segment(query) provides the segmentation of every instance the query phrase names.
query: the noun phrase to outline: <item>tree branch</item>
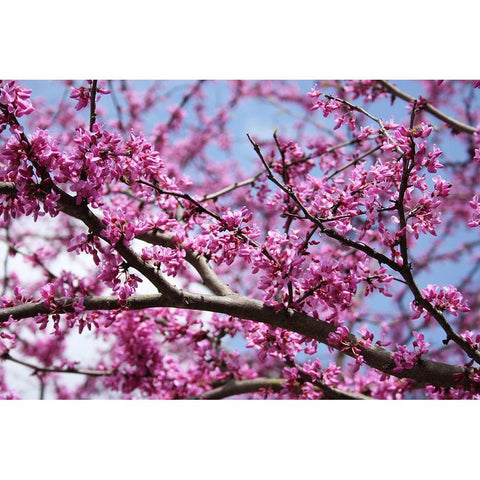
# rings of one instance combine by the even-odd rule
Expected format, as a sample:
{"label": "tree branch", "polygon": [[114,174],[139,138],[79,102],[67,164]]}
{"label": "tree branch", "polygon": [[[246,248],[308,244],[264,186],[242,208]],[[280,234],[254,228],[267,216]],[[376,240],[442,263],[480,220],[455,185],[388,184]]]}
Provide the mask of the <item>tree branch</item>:
{"label": "tree branch", "polygon": [[[210,200],[214,200],[230,192],[242,187],[254,184],[265,172],[263,169],[250,178],[236,182],[214,193],[204,195],[200,200],[201,202]],[[314,158],[327,154],[362,141],[358,139],[354,139],[327,148],[320,153],[306,155],[297,161],[293,161],[285,164],[286,168],[303,163]],[[349,167],[355,164],[366,156],[369,155],[381,147],[379,146],[370,150],[360,157],[354,160],[337,171],[332,173],[330,177],[327,178],[327,180]],[[374,138],[368,137],[372,139]]]}
{"label": "tree branch", "polygon": [[397,263],[381,253],[375,250],[371,247],[363,243],[352,240],[339,234],[334,230],[325,227],[324,223],[333,219],[320,219],[311,213],[299,199],[293,191],[291,187],[283,185],[274,175],[271,169],[265,160],[261,152],[259,145],[247,133],[247,136],[253,147],[263,164],[267,172],[267,177],[276,185],[290,197],[294,200],[308,219],[320,228],[321,232],[329,237],[339,241],[342,245],[351,247],[356,249],[362,251],[379,262],[387,265],[393,270],[400,272],[401,268]]}
{"label": "tree branch", "polygon": [[146,232],[135,237],[150,244],[164,246],[173,249],[183,249],[185,252],[185,258],[195,269],[203,281],[205,286],[209,288],[214,294],[221,295],[229,295],[234,293],[227,284],[224,283],[210,266],[204,256],[181,244],[176,243],[173,236],[164,233],[156,232]]}
{"label": "tree branch", "polygon": [[170,129],[178,113],[186,104],[197,92],[205,81],[206,80],[198,80],[193,86],[190,91],[185,94],[182,99],[180,103],[177,107],[172,113],[166,125],[167,129]]}
{"label": "tree branch", "polygon": [[[84,203],[78,205],[76,199],[55,185],[48,174],[44,174],[45,179],[43,188],[53,191],[61,196],[58,202],[61,211],[66,214],[82,221],[89,229],[91,233],[110,244],[110,241],[101,233],[105,226],[102,220],[95,215]],[[131,267],[143,274],[159,291],[169,295],[180,297],[182,295],[181,290],[171,284],[165,278],[157,269],[145,262],[129,247],[123,244],[123,239],[116,243],[118,244],[112,245]],[[11,195],[17,194],[17,190],[14,182],[0,182],[0,193]],[[46,190],[38,191],[38,196],[42,196]]]}
{"label": "tree branch", "polygon": [[255,393],[262,389],[271,389],[277,392],[283,389],[283,385],[287,379],[256,378],[255,379],[239,380],[231,380],[219,387],[206,392],[192,399],[210,400],[221,399],[242,394]]}
{"label": "tree branch", "polygon": [[120,105],[116,96],[115,89],[112,80],[109,80],[108,83],[111,94],[112,101],[114,105],[115,109],[117,113],[118,124],[119,130],[123,132],[124,128],[122,118],[122,109]]}
{"label": "tree branch", "polygon": [[[323,224],[331,219],[322,219],[312,215],[306,207],[298,198],[292,188],[281,183],[275,176],[262,155],[259,145],[247,134],[248,138],[252,144],[255,151],[262,162],[267,172],[267,177],[291,198],[293,199],[304,213],[307,219],[319,227],[322,233],[346,246],[352,247],[365,253],[372,258],[376,259],[380,264],[384,264],[388,266],[393,270],[400,273],[413,294],[415,301],[425,310],[434,317],[447,334],[447,341],[452,340],[471,358],[480,364],[480,351],[475,348],[471,345],[456,332],[453,329],[444,316],[442,312],[433,306],[430,302],[425,299],[415,282],[408,264],[407,245],[404,237],[402,241],[402,258],[407,261],[407,265],[401,265],[365,244],[348,238],[341,235],[333,229],[327,228]],[[404,162],[404,173],[402,179],[402,186],[405,182],[405,189],[408,176],[408,172],[406,164]],[[404,159],[405,154],[401,149],[397,149]],[[369,116],[368,112],[364,112]],[[403,204],[399,211],[403,208]]]}
{"label": "tree branch", "polygon": [[113,374],[115,372],[109,371],[105,371],[85,369],[66,368],[46,367],[39,366],[19,359],[13,357],[7,352],[0,358],[22,365],[31,369],[36,373],[38,372],[49,373],[67,373],[84,375],[96,377],[101,376],[108,376]]}
{"label": "tree branch", "polygon": [[388,132],[385,127],[382,119],[374,116],[367,111],[363,108],[356,105],[344,99],[327,94],[324,96],[328,99],[336,101],[342,104],[350,109],[350,110],[357,111],[375,122],[379,125],[379,133],[384,136],[395,146],[395,150],[402,155],[404,153],[401,149],[395,142],[391,135]]}
{"label": "tree branch", "polygon": [[[242,394],[255,393],[262,389],[269,389],[278,392],[285,388],[286,379],[280,378],[276,379],[259,377],[259,378],[243,380],[231,380],[219,387],[206,392],[192,399],[212,400],[215,399],[221,399]],[[317,390],[322,391],[325,399],[346,400],[359,400],[370,399],[370,397],[352,392],[346,392],[318,381],[314,382],[308,381],[313,384]]]}
{"label": "tree branch", "polygon": [[90,116],[89,131],[92,132],[96,119],[96,102],[97,84],[97,80],[93,80],[90,92]]}
{"label": "tree branch", "polygon": [[[423,107],[423,109],[452,127],[455,130],[466,133],[473,134],[478,132],[477,128],[471,126],[463,123],[447,115],[436,108],[427,102]],[[383,80],[378,80],[378,84],[379,83],[389,92],[394,96],[402,99],[408,102],[413,103],[416,99],[392,84],[387,81]]]}
{"label": "tree branch", "polygon": [[[101,233],[105,226],[102,220],[93,213],[85,202],[78,204],[76,198],[68,194],[55,184],[47,170],[39,165],[32,153],[32,146],[24,132],[20,134],[25,154],[32,164],[42,180],[40,188],[36,194],[40,197],[50,192],[54,192],[60,196],[58,203],[60,210],[69,215],[82,221],[89,229],[96,236],[111,244],[110,240]],[[125,260],[129,265],[144,275],[158,290],[166,295],[178,298],[182,298],[182,290],[169,283],[166,279],[156,268],[145,262],[136,254],[134,250],[124,244],[122,237],[113,247]],[[6,192],[4,193],[12,194],[12,182],[5,182],[3,186]],[[9,115],[9,122],[13,125],[20,126],[18,119],[13,115]],[[4,105],[0,105],[4,109]]]}
{"label": "tree branch", "polygon": [[[205,207],[198,201],[194,199],[190,194],[165,190],[153,184],[143,180],[137,180],[136,182],[150,187],[160,194],[168,195],[186,200],[193,204],[199,211],[212,217],[222,225],[226,225],[221,216]],[[278,263],[265,248],[261,248],[258,243],[242,233],[241,229],[237,228],[234,231],[230,230],[236,237],[255,248],[261,249],[261,252],[270,260],[275,263]]]}
{"label": "tree branch", "polygon": [[[236,294],[225,296],[207,295],[185,292],[182,299],[169,297],[161,294],[145,295],[132,295],[123,305],[117,297],[83,297],[83,304],[86,310],[118,310],[122,309],[141,310],[149,308],[166,307],[222,313],[241,319],[251,320],[295,332],[329,346],[328,335],[336,330],[336,326],[292,309],[276,311],[258,300]],[[351,347],[342,352],[353,358],[358,354],[362,355],[367,365],[390,375],[400,378],[410,378],[421,384],[429,384],[442,387],[462,387],[478,389],[479,385],[470,380],[464,368],[430,360],[422,359],[412,368],[398,372],[393,372],[396,366],[391,352],[376,345],[365,347],[359,337],[349,333],[347,340]],[[28,303],[0,309],[0,323],[8,321],[10,317],[17,319],[32,317],[36,315],[73,311],[73,303],[81,300],[80,298],[56,299],[56,306],[52,309],[48,308],[44,302]]]}

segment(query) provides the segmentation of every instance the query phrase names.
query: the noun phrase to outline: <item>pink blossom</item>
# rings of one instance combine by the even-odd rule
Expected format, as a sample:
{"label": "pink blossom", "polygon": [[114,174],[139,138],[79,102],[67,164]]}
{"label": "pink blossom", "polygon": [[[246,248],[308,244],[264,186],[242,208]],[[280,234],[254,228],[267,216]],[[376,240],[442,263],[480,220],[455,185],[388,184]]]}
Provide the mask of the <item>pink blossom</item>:
{"label": "pink blossom", "polygon": [[[422,289],[421,292],[424,298],[440,311],[449,311],[453,316],[458,316],[458,312],[467,312],[471,310],[460,292],[453,286],[445,286],[441,288],[437,285],[432,284],[428,284],[426,288]],[[431,315],[424,311],[416,302],[412,302],[410,306],[413,312],[412,318],[419,318],[423,313],[428,319]]]}
{"label": "pink blossom", "polygon": [[328,337],[329,345],[333,346],[342,350],[347,350],[350,348],[350,344],[348,340],[349,333],[350,333],[348,328],[344,326],[340,326],[333,332],[329,333]]}
{"label": "pink blossom", "polygon": [[8,82],[0,82],[0,104],[4,104],[7,108],[8,112],[18,117],[28,115],[34,111],[34,108],[30,100],[30,96],[33,90],[28,89],[24,89],[17,85],[15,81],[10,81]]}
{"label": "pink blossom", "polygon": [[[91,86],[92,81],[90,79],[87,83],[91,84],[87,87],[83,86],[77,87],[72,88],[72,91],[69,97],[78,101],[75,107],[76,110],[80,110],[86,107],[90,104]],[[97,101],[101,94],[106,94],[111,93],[100,85],[97,89]]]}
{"label": "pink blossom", "polygon": [[414,351],[409,351],[406,345],[397,345],[397,349],[392,356],[396,366],[393,370],[395,372],[401,372],[407,369],[413,368],[418,362],[422,355],[428,353],[429,342],[425,342],[424,338],[424,334],[413,331],[415,339],[413,342]]}

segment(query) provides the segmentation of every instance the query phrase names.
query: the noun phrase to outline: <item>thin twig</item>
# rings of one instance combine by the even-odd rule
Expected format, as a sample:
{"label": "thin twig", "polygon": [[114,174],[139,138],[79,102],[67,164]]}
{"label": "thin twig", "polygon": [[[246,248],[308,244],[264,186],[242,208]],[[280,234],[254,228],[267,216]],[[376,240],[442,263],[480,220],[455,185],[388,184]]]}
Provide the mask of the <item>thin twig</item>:
{"label": "thin twig", "polygon": [[398,153],[402,154],[404,153],[401,149],[396,143],[385,127],[382,119],[374,116],[367,111],[365,109],[346,100],[341,98],[326,94],[325,97],[328,99],[336,101],[346,106],[351,110],[357,111],[361,113],[375,122],[379,125],[379,132],[384,136],[394,145],[395,149]]}
{"label": "thin twig", "polygon": [[39,376],[40,388],[39,396],[39,400],[44,400],[45,396],[45,383],[42,377]]}
{"label": "thin twig", "polygon": [[346,169],[357,164],[359,162],[368,156],[375,152],[381,148],[381,146],[375,146],[360,156],[354,159],[345,165],[340,168],[336,170],[326,177],[327,182],[328,181],[332,179],[332,178],[340,173]]}
{"label": "thin twig", "polygon": [[186,104],[197,92],[205,81],[206,80],[198,80],[194,85],[191,90],[184,95],[180,103],[177,107],[172,113],[166,125],[167,129],[170,129],[175,119],[179,112]]}
{"label": "thin twig", "polygon": [[[266,173],[263,169],[251,177],[242,181],[236,182],[214,193],[205,195],[200,200],[201,202],[211,200],[215,200],[223,195],[242,187],[252,185],[263,175]],[[332,153],[342,148],[361,142],[362,140],[354,139],[326,148],[324,152],[307,155],[300,159],[286,164],[286,168],[297,165],[329,153]],[[349,167],[351,165],[346,165],[342,170]],[[356,159],[357,162],[364,157]],[[370,139],[374,139],[377,137],[369,138]],[[355,161],[351,163],[354,164]]]}
{"label": "thin twig", "polygon": [[4,261],[4,276],[3,281],[2,294],[0,295],[4,296],[8,287],[9,280],[8,275],[8,263],[10,254],[11,244],[10,246],[9,228],[8,223],[5,228],[6,236],[6,249]]}
{"label": "thin twig", "polygon": [[90,120],[89,131],[92,132],[96,119],[96,100],[97,84],[97,80],[93,80],[90,92]]}
{"label": "thin twig", "polygon": [[257,180],[264,174],[263,170],[252,177],[247,179],[243,181],[237,182],[218,191],[214,193],[205,195],[199,201],[217,200],[216,199],[236,189],[253,184]]}
{"label": "thin twig", "polygon": [[118,124],[119,129],[123,132],[124,128],[122,120],[122,109],[120,105],[116,96],[114,85],[112,80],[109,80],[108,83],[111,94],[112,101],[117,112]]}
{"label": "thin twig", "polygon": [[32,369],[36,373],[40,372],[47,373],[66,373],[73,374],[86,375],[95,377],[102,376],[109,376],[114,374],[116,372],[110,371],[84,369],[52,367],[45,367],[33,364],[29,362],[12,357],[9,353],[5,353],[2,357],[4,359]]}
{"label": "thin twig", "polygon": [[50,123],[53,124],[56,120],[58,116],[63,109],[63,105],[70,89],[70,88],[68,85],[64,90],[63,94],[60,101],[57,109],[55,113],[51,119]]}

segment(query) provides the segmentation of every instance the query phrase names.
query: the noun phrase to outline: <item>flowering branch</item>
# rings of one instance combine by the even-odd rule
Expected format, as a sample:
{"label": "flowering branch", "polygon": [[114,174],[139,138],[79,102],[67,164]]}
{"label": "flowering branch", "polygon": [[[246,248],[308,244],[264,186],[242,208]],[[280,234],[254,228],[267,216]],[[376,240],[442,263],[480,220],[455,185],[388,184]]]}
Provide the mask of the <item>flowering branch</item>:
{"label": "flowering branch", "polygon": [[322,232],[329,237],[334,239],[346,246],[352,247],[365,253],[369,256],[379,261],[380,264],[385,264],[397,272],[401,272],[401,267],[395,262],[383,254],[375,250],[371,247],[363,243],[352,240],[337,233],[335,230],[325,227],[324,223],[333,219],[320,219],[311,213],[299,199],[292,189],[291,187],[283,185],[275,176],[262,155],[259,145],[247,134],[247,136],[253,147],[263,164],[267,172],[267,177],[290,197],[291,197],[300,208],[305,215],[305,217],[318,226]]}
{"label": "flowering branch", "polygon": [[[360,106],[399,93],[385,81],[367,80],[317,83],[307,94],[297,82],[229,81],[217,90],[217,82],[193,81],[162,89],[157,82],[137,91],[134,82],[109,82],[110,90],[103,89],[103,81],[89,80],[81,86],[66,80],[71,99],[57,105],[31,98],[32,91],[13,81],[0,81],[0,219],[5,255],[0,320],[0,398],[16,396],[6,385],[13,362],[37,373],[42,399],[47,391],[61,397],[85,397],[114,391],[128,398],[221,398],[250,392],[254,398],[480,398],[480,365],[479,297],[475,286],[480,264],[475,251],[478,242],[458,240],[480,226],[478,179],[480,149],[472,128],[437,112],[424,99],[398,95],[409,104],[410,119],[394,120],[387,111],[373,114]],[[261,108],[265,98],[282,108],[273,137],[258,143],[248,134],[258,166],[237,159],[239,140],[233,108],[252,101]],[[437,83],[423,83],[433,104],[464,113],[469,125],[479,124],[478,92],[462,82],[452,81],[440,88]],[[68,348],[75,331],[93,330],[106,346],[93,369],[78,368]],[[415,284],[428,266],[433,278],[443,259],[460,264],[450,285]],[[85,374],[84,383],[70,393],[64,377],[53,373]],[[113,107],[105,111],[105,120],[97,124],[99,98],[111,92]],[[423,122],[418,115],[423,109],[446,123],[441,131]],[[389,297],[390,307],[380,314],[368,295]],[[145,113],[166,110],[168,115],[149,127]],[[174,106],[165,105],[178,88],[184,89]],[[315,112],[334,119],[333,131]],[[449,164],[442,156],[458,159],[458,152],[466,158]],[[426,250],[422,240],[430,235],[435,237]],[[75,111],[89,111],[87,123]],[[447,177],[436,173],[447,165]]]}
{"label": "flowering branch", "polygon": [[184,249],[185,253],[185,258],[196,270],[202,279],[205,286],[209,288],[214,294],[221,295],[228,295],[233,293],[229,286],[224,283],[210,266],[206,258],[193,250],[175,242],[173,236],[164,233],[156,232],[147,232],[137,235],[138,239],[154,245],[160,245],[174,249]]}
{"label": "flowering branch", "polygon": [[[92,233],[108,243],[112,243],[102,233],[105,227],[104,223],[89,209],[85,202],[78,204],[75,198],[65,192],[54,184],[49,174],[45,169],[38,165],[32,154],[32,146],[24,133],[21,133],[22,142],[27,156],[39,172],[42,179],[42,188],[38,190],[37,195],[42,196],[49,192],[53,192],[59,196],[58,204],[63,212],[71,216],[80,220],[87,225]],[[123,240],[121,239],[113,246],[128,263],[131,267],[136,269],[147,277],[157,289],[168,295],[181,296],[181,291],[169,283],[160,272],[150,265],[142,260],[132,249],[124,245]],[[16,185],[11,182],[6,182],[0,185],[1,190],[11,195]],[[11,114],[10,119],[13,125],[19,126],[17,119]]]}
{"label": "flowering branch", "polygon": [[[183,299],[175,299],[161,294],[145,295],[132,295],[124,303],[117,297],[82,297],[84,310],[142,310],[149,308],[166,307],[222,313],[238,318],[269,324],[274,327],[296,332],[330,346],[329,335],[336,332],[336,327],[329,323],[290,309],[277,311],[270,307],[265,306],[263,302],[247,297],[235,294],[226,296],[206,295],[184,292]],[[444,387],[458,387],[459,378],[464,372],[464,368],[424,359],[411,368],[398,372],[391,352],[376,345],[365,346],[357,336],[350,334],[345,338],[350,347],[342,353],[355,358],[358,354],[353,351],[354,347],[362,355],[368,365],[387,374],[402,378],[410,378],[421,384],[428,384]],[[53,309],[42,302],[34,302],[0,309],[0,324],[11,319],[21,319],[51,313]],[[55,299],[55,311],[60,312],[74,311],[73,306],[79,299]],[[466,378],[463,386],[476,388],[475,384]]]}
{"label": "flowering branch", "polygon": [[[443,121],[457,131],[472,134],[478,133],[478,129],[463,123],[445,114],[427,102],[422,105],[422,109],[430,113],[437,118]],[[378,83],[394,96],[402,99],[410,103],[417,101],[416,99],[389,82],[384,80],[378,80]]]}
{"label": "flowering branch", "polygon": [[[188,201],[194,205],[199,211],[206,214],[210,216],[223,225],[225,223],[221,216],[212,211],[205,207],[198,201],[194,199],[191,195],[185,193],[170,191],[161,188],[149,182],[142,180],[137,180],[137,183],[146,185],[152,188],[157,192],[161,194],[168,195],[178,198],[184,199]],[[260,245],[255,241],[249,238],[241,232],[241,230],[237,228],[233,233],[236,236],[243,241],[252,246],[260,249]],[[271,256],[267,250],[263,248],[261,250],[264,255],[272,261],[276,262],[274,258]]]}
{"label": "flowering branch", "polygon": [[[252,185],[262,177],[266,172],[262,169],[253,176],[242,181],[234,182],[233,184],[213,193],[204,195],[200,200],[201,202],[211,200],[215,200],[218,198],[239,188]],[[291,167],[328,153],[332,153],[345,147],[359,143],[361,140],[357,139],[353,139],[327,148],[323,151],[321,153],[305,155],[299,160],[289,162],[285,164],[285,168]],[[332,173],[327,179],[328,180],[342,171],[356,164],[364,158],[378,150],[380,147],[378,146],[371,149],[341,168]]]}
{"label": "flowering branch", "polygon": [[[408,256],[407,235],[407,223],[404,204],[406,191],[408,187],[409,177],[415,165],[415,143],[411,134],[410,135],[410,151],[408,157],[406,153],[402,154],[399,160],[402,160],[402,175],[399,188],[398,198],[395,205],[397,209],[399,216],[400,235],[399,239],[400,245],[400,249],[404,270],[410,270],[410,264]],[[411,115],[410,126],[410,130],[414,128],[414,123],[416,102],[414,102]]]}
{"label": "flowering branch", "polygon": [[[279,392],[285,388],[286,379],[280,378],[276,379],[266,378],[254,378],[256,379],[238,380],[231,380],[221,386],[206,392],[194,399],[208,400],[221,399],[243,394],[254,393],[264,390],[271,390],[275,392]],[[338,400],[362,400],[370,398],[363,395],[351,392],[346,392],[336,388],[328,386],[322,382],[316,381],[314,384],[316,389],[323,392],[324,398]]]}
{"label": "flowering branch", "polygon": [[303,371],[301,367],[293,362],[287,361],[287,363],[295,368],[301,381],[311,383],[317,389],[323,393],[324,398],[335,400],[370,400],[371,397],[364,395],[360,393],[347,391],[334,387],[323,382],[318,379],[314,380],[308,375]]}
{"label": "flowering branch", "polygon": [[[393,270],[400,273],[413,294],[416,303],[434,317],[447,334],[447,341],[452,340],[471,358],[480,364],[480,351],[466,340],[453,329],[448,322],[441,311],[437,309],[423,296],[415,282],[408,261],[408,257],[406,243],[405,239],[401,240],[402,244],[402,256],[406,262],[401,265],[385,256],[364,243],[355,241],[341,235],[333,229],[324,227],[325,219],[321,219],[311,214],[304,204],[298,199],[297,195],[293,192],[292,188],[281,183],[275,176],[262,155],[259,145],[247,134],[249,140],[264,166],[267,172],[267,178],[294,200],[304,213],[306,218],[310,220],[320,228],[321,232],[338,241],[343,245],[352,247],[365,253],[380,262],[387,265]],[[404,160],[404,173],[402,176],[402,186],[404,192],[406,188],[409,172],[408,164]],[[398,149],[404,159],[405,153],[400,149]],[[401,213],[403,207],[399,207]],[[377,119],[382,126],[381,120]],[[368,112],[363,111],[369,116]],[[403,222],[406,223],[404,218]]]}
{"label": "flowering branch", "polygon": [[64,373],[84,375],[92,377],[98,377],[111,375],[115,372],[109,371],[96,370],[86,369],[68,368],[45,367],[36,365],[13,357],[7,352],[2,355],[1,358],[21,365],[29,368],[33,370],[35,374],[40,372],[43,373]]}

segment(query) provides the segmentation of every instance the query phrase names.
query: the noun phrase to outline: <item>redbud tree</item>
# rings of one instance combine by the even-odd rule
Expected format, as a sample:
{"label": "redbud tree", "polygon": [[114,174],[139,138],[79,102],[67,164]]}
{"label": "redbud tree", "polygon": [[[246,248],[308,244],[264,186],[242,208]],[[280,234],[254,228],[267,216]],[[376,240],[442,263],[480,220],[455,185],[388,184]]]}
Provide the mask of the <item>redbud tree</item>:
{"label": "redbud tree", "polygon": [[[480,192],[479,81],[392,82],[388,81],[229,81],[139,82],[87,80],[48,83],[57,94],[47,100],[35,91],[47,82],[0,81],[0,398],[30,397],[67,399],[102,398],[194,399],[243,398],[266,399],[467,399],[480,397],[480,348],[478,272],[480,268]],[[27,395],[15,389],[22,374],[33,387]],[[275,114],[262,124],[257,117],[266,105]]]}

